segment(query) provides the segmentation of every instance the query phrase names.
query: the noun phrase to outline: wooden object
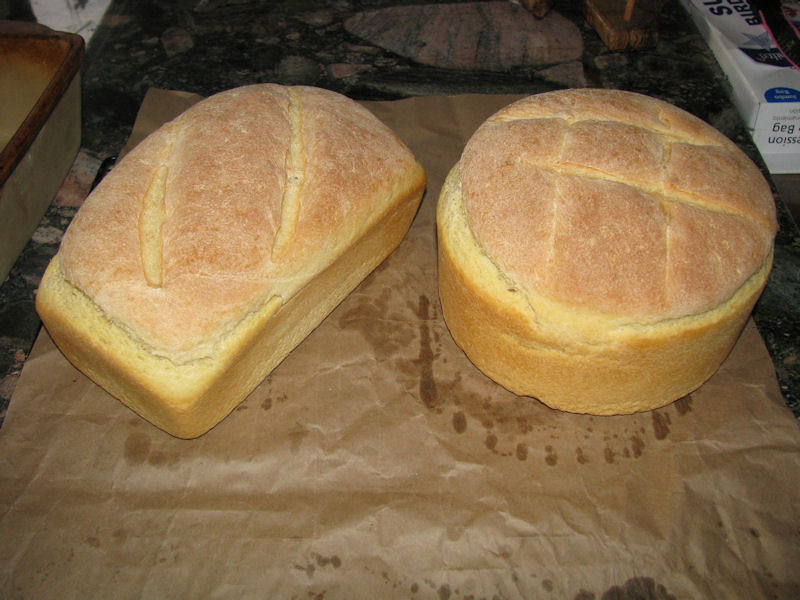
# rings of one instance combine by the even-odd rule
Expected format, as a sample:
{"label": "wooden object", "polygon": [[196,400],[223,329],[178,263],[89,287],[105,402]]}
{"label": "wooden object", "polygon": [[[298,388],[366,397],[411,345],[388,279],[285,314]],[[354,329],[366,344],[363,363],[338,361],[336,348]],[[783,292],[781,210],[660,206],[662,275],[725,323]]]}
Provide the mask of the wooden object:
{"label": "wooden object", "polygon": [[521,5],[530,12],[537,18],[543,18],[550,10],[556,0],[520,0]]}
{"label": "wooden object", "polygon": [[605,44],[611,50],[641,49],[656,46],[658,39],[658,19],[664,0],[585,0],[585,14],[587,22],[594,28]]}

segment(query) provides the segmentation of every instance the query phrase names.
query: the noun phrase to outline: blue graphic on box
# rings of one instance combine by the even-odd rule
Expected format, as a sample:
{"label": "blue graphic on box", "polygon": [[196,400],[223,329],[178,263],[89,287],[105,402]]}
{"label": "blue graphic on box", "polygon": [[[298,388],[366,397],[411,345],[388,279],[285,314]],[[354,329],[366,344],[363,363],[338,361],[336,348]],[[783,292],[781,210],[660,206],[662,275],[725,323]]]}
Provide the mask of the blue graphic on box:
{"label": "blue graphic on box", "polygon": [[766,101],[771,103],[776,102],[800,102],[800,91],[789,87],[774,87],[765,91],[764,94]]}

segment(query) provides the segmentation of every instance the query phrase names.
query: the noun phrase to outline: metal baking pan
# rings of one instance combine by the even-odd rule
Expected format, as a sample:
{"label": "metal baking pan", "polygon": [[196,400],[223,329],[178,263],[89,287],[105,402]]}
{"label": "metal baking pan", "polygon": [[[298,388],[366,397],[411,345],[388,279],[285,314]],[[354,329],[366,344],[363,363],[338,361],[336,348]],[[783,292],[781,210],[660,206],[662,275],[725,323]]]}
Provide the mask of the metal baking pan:
{"label": "metal baking pan", "polygon": [[0,282],[3,281],[54,197],[73,162],[80,145],[81,119],[80,64],[84,54],[84,40],[78,35],[55,31],[41,24],[0,20]]}

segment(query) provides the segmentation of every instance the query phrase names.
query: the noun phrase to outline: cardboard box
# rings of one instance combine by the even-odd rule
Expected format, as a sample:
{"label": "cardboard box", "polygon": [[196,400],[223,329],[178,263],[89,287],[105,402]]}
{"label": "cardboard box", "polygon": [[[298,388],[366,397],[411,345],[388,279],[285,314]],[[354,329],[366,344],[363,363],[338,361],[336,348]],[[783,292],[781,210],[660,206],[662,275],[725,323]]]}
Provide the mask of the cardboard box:
{"label": "cardboard box", "polygon": [[[769,171],[774,174],[800,173],[800,71],[787,60],[775,46],[769,31],[762,23],[758,14],[746,0],[681,0],[714,54],[732,87],[734,103],[742,116]],[[784,8],[794,24],[800,24],[800,3],[784,1]]]}

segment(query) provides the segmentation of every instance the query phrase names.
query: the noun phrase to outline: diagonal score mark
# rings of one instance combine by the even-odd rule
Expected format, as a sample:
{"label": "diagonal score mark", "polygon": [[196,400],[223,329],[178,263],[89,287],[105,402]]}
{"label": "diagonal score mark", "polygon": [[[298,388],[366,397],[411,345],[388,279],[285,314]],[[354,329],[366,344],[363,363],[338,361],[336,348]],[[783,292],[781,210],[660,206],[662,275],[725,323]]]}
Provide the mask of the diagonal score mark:
{"label": "diagonal score mark", "polygon": [[[533,163],[526,161],[533,167],[558,175],[569,176],[623,184],[660,199],[661,202],[680,204],[709,212],[753,220],[755,216],[737,210],[733,207],[728,207],[704,200],[701,196],[680,190],[665,190],[663,185],[642,180],[633,180],[623,175],[619,175],[576,163],[563,162],[559,159],[554,162],[542,163]],[[700,147],[721,148],[725,146],[716,143],[702,144],[688,136],[667,128],[651,130],[664,138],[662,172],[665,167],[672,150],[672,145],[676,143]],[[558,119],[564,121],[569,125],[579,122],[598,120],[593,118],[588,118],[556,116],[544,112],[540,115],[494,114],[486,122],[501,123]],[[622,119],[605,118],[604,122],[616,123],[641,129],[641,125]]]}
{"label": "diagonal score mark", "polygon": [[559,176],[579,178],[618,184],[630,187],[642,193],[652,196],[661,202],[679,204],[717,214],[740,217],[749,220],[753,220],[752,216],[721,205],[705,201],[700,196],[686,192],[682,193],[678,191],[668,192],[659,185],[640,180],[635,181],[624,176],[619,175],[573,163],[536,163],[525,161],[533,168]]}
{"label": "diagonal score mark", "polygon": [[300,208],[300,196],[303,186],[306,164],[304,152],[302,133],[302,110],[301,101],[297,92],[289,87],[287,91],[289,100],[288,113],[290,128],[290,138],[285,161],[285,168],[286,178],[281,204],[280,219],[273,243],[272,252],[273,261],[277,258],[285,248],[293,237],[296,229]]}
{"label": "diagonal score mark", "polygon": [[643,127],[641,123],[632,120],[616,118],[607,114],[601,118],[595,116],[583,118],[572,114],[566,115],[555,115],[543,109],[540,114],[521,116],[517,114],[495,114],[488,118],[487,122],[507,123],[521,121],[551,120],[555,119],[564,121],[569,125],[581,122],[592,121],[624,125],[659,134],[670,141],[690,144],[696,146],[708,146],[717,148],[722,147],[722,143],[711,143],[703,144],[689,134],[685,134],[677,131],[661,118],[649,124],[653,127]]}
{"label": "diagonal score mark", "polygon": [[162,230],[165,217],[165,202],[168,167],[163,164],[154,171],[144,196],[138,222],[141,259],[145,278],[149,286],[161,287],[163,279],[163,251]]}

